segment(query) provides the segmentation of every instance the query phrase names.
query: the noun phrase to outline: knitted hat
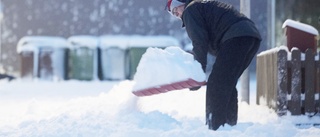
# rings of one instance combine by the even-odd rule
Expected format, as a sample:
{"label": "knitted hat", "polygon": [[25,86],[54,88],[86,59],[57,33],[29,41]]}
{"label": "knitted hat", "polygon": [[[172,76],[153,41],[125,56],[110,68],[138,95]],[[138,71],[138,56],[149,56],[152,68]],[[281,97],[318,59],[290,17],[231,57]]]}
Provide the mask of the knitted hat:
{"label": "knitted hat", "polygon": [[166,7],[169,12],[171,12],[173,9],[174,8],[179,6],[183,4],[185,4],[185,0],[168,0]]}

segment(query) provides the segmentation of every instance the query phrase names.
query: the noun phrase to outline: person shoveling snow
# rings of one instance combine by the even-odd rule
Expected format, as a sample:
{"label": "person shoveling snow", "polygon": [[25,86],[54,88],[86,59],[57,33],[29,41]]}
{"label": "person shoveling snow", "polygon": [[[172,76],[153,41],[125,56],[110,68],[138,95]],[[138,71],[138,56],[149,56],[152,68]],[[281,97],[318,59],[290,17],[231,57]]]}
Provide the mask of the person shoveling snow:
{"label": "person shoveling snow", "polygon": [[237,94],[236,83],[243,72],[249,65],[258,50],[260,45],[261,37],[259,32],[252,21],[231,5],[219,1],[191,0],[168,0],[166,8],[170,14],[176,17],[182,21],[182,26],[185,27],[187,33],[192,42],[193,50],[196,60],[200,62],[204,72],[207,64],[207,54],[209,53],[217,57],[212,67],[212,70],[207,82],[206,103],[206,122],[209,129],[216,130],[221,126],[228,124],[232,126],[236,125],[238,117]]}

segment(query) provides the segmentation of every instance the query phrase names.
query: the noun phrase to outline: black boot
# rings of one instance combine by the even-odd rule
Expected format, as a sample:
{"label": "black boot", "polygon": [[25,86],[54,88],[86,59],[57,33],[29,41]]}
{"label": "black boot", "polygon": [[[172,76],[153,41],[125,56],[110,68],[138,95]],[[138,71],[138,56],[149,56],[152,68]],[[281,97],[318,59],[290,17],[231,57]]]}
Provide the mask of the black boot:
{"label": "black boot", "polygon": [[231,126],[233,126],[237,124],[238,114],[238,101],[237,94],[238,96],[237,92],[238,93],[236,89],[235,87],[232,93],[232,95],[228,104],[226,119],[226,123],[230,125]]}
{"label": "black boot", "polygon": [[206,122],[207,126],[208,124],[208,129],[213,130],[217,130],[220,126],[224,126],[224,125],[226,122],[226,118],[224,117],[215,116],[211,113],[209,113],[208,115],[207,113]]}

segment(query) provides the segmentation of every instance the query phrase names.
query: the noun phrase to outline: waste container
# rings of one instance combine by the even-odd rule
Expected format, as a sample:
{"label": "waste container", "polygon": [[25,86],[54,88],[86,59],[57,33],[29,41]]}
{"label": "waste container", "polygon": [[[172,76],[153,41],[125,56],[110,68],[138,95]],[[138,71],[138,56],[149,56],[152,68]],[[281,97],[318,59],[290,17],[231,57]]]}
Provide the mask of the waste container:
{"label": "waste container", "polygon": [[61,37],[45,36],[28,36],[21,38],[19,42],[18,41],[17,51],[19,54],[21,59],[20,74],[21,78],[26,79],[31,79],[36,78],[44,80],[65,80],[66,63],[67,43],[66,39]]}
{"label": "waste container", "polygon": [[318,41],[317,37],[319,34],[317,30],[313,27],[307,24],[302,23],[288,19],[284,22],[282,27],[285,28],[286,39],[288,48],[291,52],[291,50],[293,47],[297,47],[299,49],[303,52],[305,52],[308,48],[312,49],[316,52],[317,51],[317,47]]}
{"label": "waste container", "polygon": [[100,55],[100,59],[99,59],[101,67],[101,72],[100,79],[103,80],[122,80],[126,79],[125,59],[128,43],[129,36],[119,35],[106,35],[100,37],[100,44],[99,46],[101,51]]}
{"label": "waste container", "polygon": [[143,54],[146,52],[147,48],[152,47],[161,48],[165,48],[171,46],[177,46],[181,47],[178,40],[170,36],[132,36],[129,41],[128,48],[128,52],[126,58],[126,63],[128,71],[127,72],[128,79],[133,79],[135,72],[136,74],[136,69],[138,65]]}
{"label": "waste container", "polygon": [[20,58],[21,62],[20,67],[20,77],[24,79],[34,79],[32,78],[37,77],[37,69],[35,68],[38,68],[34,66],[34,51],[32,50],[27,50],[27,48],[23,48],[23,49],[20,50],[22,51],[18,51]]}
{"label": "waste container", "polygon": [[85,80],[98,80],[98,44],[99,42],[98,37],[92,36],[80,35],[82,36],[73,36],[68,38],[68,42],[70,46],[69,48],[68,59],[68,79]]}

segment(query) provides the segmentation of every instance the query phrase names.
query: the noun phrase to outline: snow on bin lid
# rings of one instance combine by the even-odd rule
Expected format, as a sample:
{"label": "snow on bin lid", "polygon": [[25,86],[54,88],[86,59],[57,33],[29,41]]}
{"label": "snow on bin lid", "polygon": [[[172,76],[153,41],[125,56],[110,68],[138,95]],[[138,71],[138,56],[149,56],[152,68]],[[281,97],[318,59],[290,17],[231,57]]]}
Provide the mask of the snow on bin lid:
{"label": "snow on bin lid", "polygon": [[162,48],[172,46],[178,46],[180,47],[179,41],[176,39],[170,36],[132,36],[130,39],[129,43],[129,47],[157,47]]}
{"label": "snow on bin lid", "polygon": [[130,37],[125,35],[104,35],[106,36],[101,36],[100,39],[100,45],[98,45],[102,48],[118,47],[122,49],[126,49],[128,46],[129,41]]}
{"label": "snow on bin lid", "polygon": [[158,48],[148,48],[145,54],[143,55],[137,68],[137,71],[133,79],[135,82],[133,89],[134,92],[139,90],[161,85],[168,84],[185,80],[192,79],[199,82],[202,82],[206,80],[206,77],[199,62],[195,61],[193,55],[192,55],[184,51],[178,47],[168,47],[163,50]]}
{"label": "snow on bin lid", "polygon": [[76,46],[85,47],[94,48],[98,47],[99,43],[99,41],[98,37],[94,36],[84,35],[80,35],[78,36],[72,36],[68,38],[68,42],[70,43],[72,47]]}
{"label": "snow on bin lid", "polygon": [[314,27],[307,24],[301,23],[296,21],[290,20],[292,19],[287,19],[283,24],[282,28],[285,28],[287,26],[294,27],[292,28],[298,29],[302,31],[304,31],[315,35],[318,36],[319,34],[318,32]]}
{"label": "snow on bin lid", "polygon": [[17,48],[17,52],[19,53],[23,51],[32,51],[40,47],[45,47],[62,48],[67,48],[68,46],[67,40],[65,38],[53,36],[26,36],[22,38],[21,38],[18,43]]}

